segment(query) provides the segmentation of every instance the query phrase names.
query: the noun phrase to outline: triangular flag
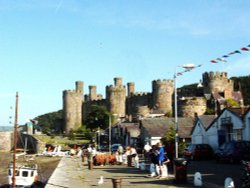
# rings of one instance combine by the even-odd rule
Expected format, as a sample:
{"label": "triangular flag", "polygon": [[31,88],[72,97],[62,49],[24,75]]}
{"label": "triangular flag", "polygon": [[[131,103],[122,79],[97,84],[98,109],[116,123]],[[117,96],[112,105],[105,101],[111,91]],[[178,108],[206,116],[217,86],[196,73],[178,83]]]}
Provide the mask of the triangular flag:
{"label": "triangular flag", "polygon": [[250,45],[246,46],[249,47],[250,47]]}
{"label": "triangular flag", "polygon": [[197,64],[197,67],[201,67],[202,65],[203,64],[199,64],[198,66]]}
{"label": "triangular flag", "polygon": [[219,63],[217,61],[213,60],[209,61],[213,63]]}
{"label": "triangular flag", "polygon": [[224,62],[228,62],[223,58],[218,58],[215,60],[223,61]]}
{"label": "triangular flag", "polygon": [[235,50],[234,52],[231,52],[227,55],[231,55],[235,54]]}
{"label": "triangular flag", "polygon": [[235,51],[233,52],[235,53],[241,53],[241,52],[237,50]]}
{"label": "triangular flag", "polygon": [[178,72],[177,75],[178,76],[180,76],[184,74],[182,72]]}
{"label": "triangular flag", "polygon": [[226,62],[228,61],[224,58],[221,58],[221,61]]}
{"label": "triangular flag", "polygon": [[241,48],[242,51],[249,51],[249,49],[245,47]]}
{"label": "triangular flag", "polygon": [[225,56],[221,56],[224,58],[230,57],[227,55],[223,55]]}

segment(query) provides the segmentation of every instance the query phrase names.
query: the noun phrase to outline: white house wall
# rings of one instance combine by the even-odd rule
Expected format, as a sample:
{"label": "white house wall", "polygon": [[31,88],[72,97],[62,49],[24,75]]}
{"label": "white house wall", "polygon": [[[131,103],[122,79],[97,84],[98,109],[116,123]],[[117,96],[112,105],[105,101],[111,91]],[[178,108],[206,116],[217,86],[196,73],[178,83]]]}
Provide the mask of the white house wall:
{"label": "white house wall", "polygon": [[227,110],[226,110],[222,113],[224,114],[221,114],[218,120],[216,121],[218,121],[219,129],[221,129],[221,119],[229,117],[231,117],[231,121],[233,125],[233,129],[242,129],[243,125],[243,123],[239,117]]}
{"label": "white house wall", "polygon": [[246,140],[250,140],[250,112],[249,110],[247,114],[246,114],[244,119],[245,121],[243,135],[243,139]]}
{"label": "white house wall", "polygon": [[204,127],[201,121],[199,119],[195,125],[195,127],[191,136],[192,138],[192,144],[199,144],[206,143],[206,132]]}
{"label": "white house wall", "polygon": [[211,126],[206,132],[207,140],[207,142],[215,151],[218,147],[218,133],[217,122],[218,121],[214,122]]}

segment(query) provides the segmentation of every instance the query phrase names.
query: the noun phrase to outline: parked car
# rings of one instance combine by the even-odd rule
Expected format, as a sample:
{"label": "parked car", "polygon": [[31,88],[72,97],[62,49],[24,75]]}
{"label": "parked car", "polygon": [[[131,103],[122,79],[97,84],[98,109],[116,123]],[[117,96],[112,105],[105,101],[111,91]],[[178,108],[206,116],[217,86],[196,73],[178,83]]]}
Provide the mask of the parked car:
{"label": "parked car", "polygon": [[238,162],[242,160],[250,160],[250,141],[228,141],[230,142],[226,142],[220,146],[218,150],[215,153],[215,157],[216,161],[228,161],[232,163],[234,162]]}
{"label": "parked car", "polygon": [[184,151],[183,153],[184,157],[184,158],[192,160],[199,159],[213,159],[214,155],[214,152],[212,148],[209,144],[190,144]]}

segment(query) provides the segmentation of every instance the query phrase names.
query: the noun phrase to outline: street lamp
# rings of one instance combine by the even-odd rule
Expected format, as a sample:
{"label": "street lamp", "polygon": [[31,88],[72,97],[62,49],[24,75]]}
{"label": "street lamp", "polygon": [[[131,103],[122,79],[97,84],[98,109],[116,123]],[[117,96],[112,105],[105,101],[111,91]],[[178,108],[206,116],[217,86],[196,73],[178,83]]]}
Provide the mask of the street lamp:
{"label": "street lamp", "polygon": [[179,146],[178,141],[179,143],[178,138],[179,140],[178,135],[178,128],[179,130],[178,120],[177,99],[177,75],[178,77],[179,73],[177,73],[177,67],[181,67],[185,69],[185,71],[181,72],[180,75],[185,72],[189,71],[195,68],[196,66],[193,64],[186,64],[178,66],[175,68],[174,83],[174,98],[175,114],[175,157],[178,158],[178,144]]}

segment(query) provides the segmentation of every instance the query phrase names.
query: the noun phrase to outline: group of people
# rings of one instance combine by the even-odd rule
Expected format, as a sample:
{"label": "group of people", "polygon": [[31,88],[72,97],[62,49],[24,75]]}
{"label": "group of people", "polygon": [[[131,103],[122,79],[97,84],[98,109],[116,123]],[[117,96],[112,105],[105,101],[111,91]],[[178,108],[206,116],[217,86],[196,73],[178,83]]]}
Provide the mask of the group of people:
{"label": "group of people", "polygon": [[156,176],[159,178],[164,178],[168,177],[168,171],[167,164],[170,163],[170,160],[167,153],[161,143],[162,142],[159,142],[155,145],[151,146],[147,143],[144,147],[144,154],[146,161],[149,161],[151,165],[150,167],[150,171],[151,171],[150,177]]}

